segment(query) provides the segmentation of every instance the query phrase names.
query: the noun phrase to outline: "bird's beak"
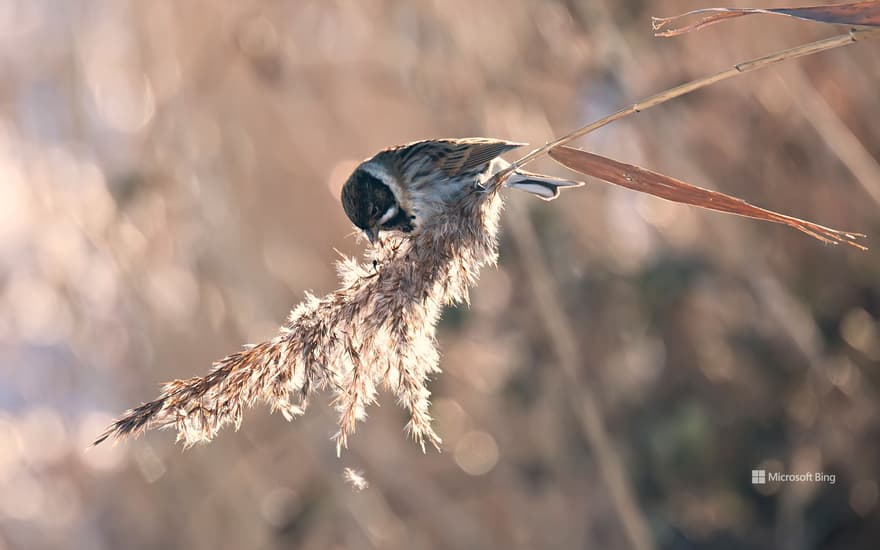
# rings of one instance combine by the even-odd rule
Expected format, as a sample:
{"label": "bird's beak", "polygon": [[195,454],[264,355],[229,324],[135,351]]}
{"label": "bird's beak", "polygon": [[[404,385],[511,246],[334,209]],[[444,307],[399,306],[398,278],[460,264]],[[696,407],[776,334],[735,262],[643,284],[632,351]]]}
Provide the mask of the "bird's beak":
{"label": "bird's beak", "polygon": [[375,228],[364,229],[364,233],[371,245],[376,243],[378,239],[378,230]]}

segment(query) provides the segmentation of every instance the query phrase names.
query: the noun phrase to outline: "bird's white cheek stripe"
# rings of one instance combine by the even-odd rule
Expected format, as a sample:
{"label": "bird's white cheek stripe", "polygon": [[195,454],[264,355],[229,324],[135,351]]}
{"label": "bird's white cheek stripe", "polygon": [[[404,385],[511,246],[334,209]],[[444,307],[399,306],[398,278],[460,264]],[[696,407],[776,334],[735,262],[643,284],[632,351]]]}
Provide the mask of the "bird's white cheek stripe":
{"label": "bird's white cheek stripe", "polygon": [[405,195],[396,179],[388,171],[388,170],[377,161],[370,160],[363,163],[360,167],[365,171],[387,186],[391,191],[398,203],[403,203],[404,199],[401,195]]}
{"label": "bird's white cheek stripe", "polygon": [[385,223],[394,217],[398,212],[398,207],[395,205],[391,205],[393,206],[389,207],[380,219],[379,222],[380,225]]}
{"label": "bird's white cheek stripe", "polygon": [[386,169],[377,162],[373,160],[368,160],[361,164],[360,168],[387,185],[387,181],[390,177]]}

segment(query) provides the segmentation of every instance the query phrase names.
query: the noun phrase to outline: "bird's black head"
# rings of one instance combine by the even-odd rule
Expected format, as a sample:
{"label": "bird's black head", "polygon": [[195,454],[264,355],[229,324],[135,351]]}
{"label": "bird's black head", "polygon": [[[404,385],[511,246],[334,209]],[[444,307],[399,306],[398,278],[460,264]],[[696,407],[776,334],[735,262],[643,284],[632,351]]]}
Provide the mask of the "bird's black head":
{"label": "bird's black head", "polygon": [[380,230],[400,230],[408,233],[413,230],[409,216],[400,206],[390,188],[378,178],[362,167],[358,167],[352,174],[342,188],[341,201],[345,212],[348,217],[356,226],[364,231],[371,243],[375,241]]}

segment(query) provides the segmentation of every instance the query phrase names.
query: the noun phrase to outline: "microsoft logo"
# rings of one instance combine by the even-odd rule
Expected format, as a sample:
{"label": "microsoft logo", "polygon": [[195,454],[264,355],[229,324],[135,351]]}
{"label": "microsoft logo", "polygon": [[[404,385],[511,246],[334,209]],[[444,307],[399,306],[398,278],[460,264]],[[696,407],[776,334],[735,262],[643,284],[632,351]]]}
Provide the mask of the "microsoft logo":
{"label": "microsoft logo", "polygon": [[836,474],[828,473],[819,471],[813,472],[791,473],[785,473],[777,471],[768,471],[764,469],[755,469],[751,471],[751,483],[754,485],[763,485],[769,483],[801,483],[806,482],[836,484]]}

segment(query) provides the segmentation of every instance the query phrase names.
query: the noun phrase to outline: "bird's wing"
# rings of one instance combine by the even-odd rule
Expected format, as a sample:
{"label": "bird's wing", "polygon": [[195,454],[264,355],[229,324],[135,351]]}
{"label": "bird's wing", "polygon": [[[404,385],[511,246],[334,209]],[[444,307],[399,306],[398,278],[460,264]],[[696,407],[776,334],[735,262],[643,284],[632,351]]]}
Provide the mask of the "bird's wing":
{"label": "bird's wing", "polygon": [[440,171],[449,177],[453,177],[470,172],[481,173],[492,160],[505,152],[526,144],[488,138],[466,138],[464,139],[440,139],[420,141],[388,149],[384,154],[393,154],[394,163],[401,172],[406,172],[405,167],[411,166],[428,167],[432,170]]}
{"label": "bird's wing", "polygon": [[436,142],[443,147],[437,147],[441,151],[435,164],[437,168],[451,177],[470,172],[482,172],[493,159],[506,152],[524,145],[523,143],[519,143],[488,138],[467,138],[469,139],[441,140]]}

